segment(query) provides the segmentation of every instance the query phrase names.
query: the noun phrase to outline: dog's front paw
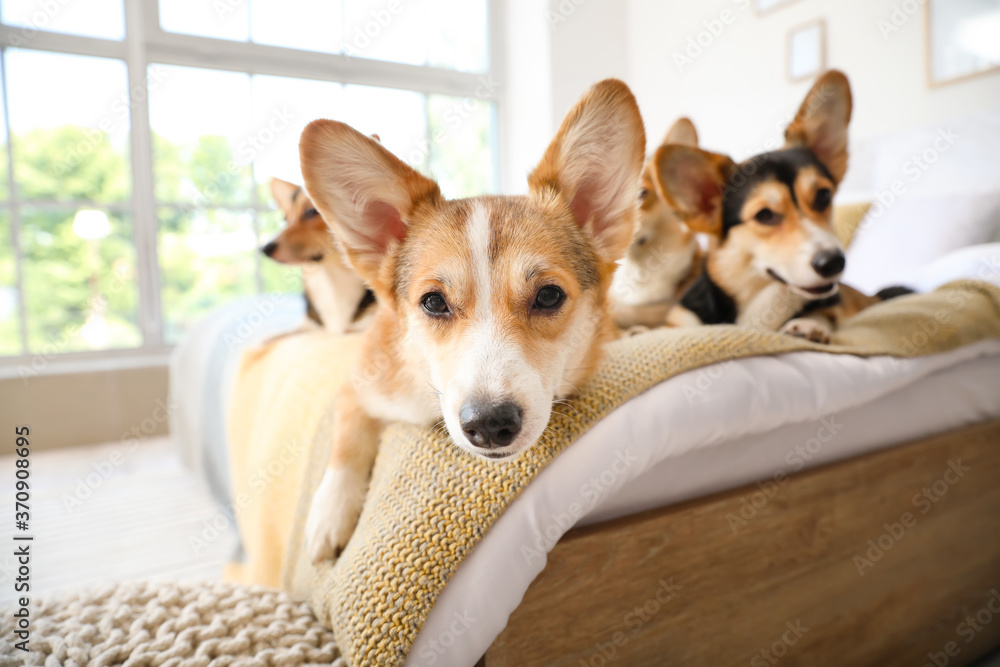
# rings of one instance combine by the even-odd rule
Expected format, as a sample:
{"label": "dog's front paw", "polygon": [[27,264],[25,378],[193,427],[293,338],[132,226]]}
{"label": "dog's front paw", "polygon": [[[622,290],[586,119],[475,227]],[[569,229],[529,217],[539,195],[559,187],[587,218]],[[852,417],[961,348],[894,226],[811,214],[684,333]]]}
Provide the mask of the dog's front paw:
{"label": "dog's front paw", "polygon": [[328,468],[314,495],[307,519],[305,531],[307,553],[314,564],[335,558],[346,545],[357,523],[364,500],[366,480],[357,473],[347,468]]}
{"label": "dog's front paw", "polygon": [[814,342],[822,344],[830,344],[830,330],[822,324],[814,319],[804,318],[797,318],[789,321],[780,329],[781,333],[805,339]]}

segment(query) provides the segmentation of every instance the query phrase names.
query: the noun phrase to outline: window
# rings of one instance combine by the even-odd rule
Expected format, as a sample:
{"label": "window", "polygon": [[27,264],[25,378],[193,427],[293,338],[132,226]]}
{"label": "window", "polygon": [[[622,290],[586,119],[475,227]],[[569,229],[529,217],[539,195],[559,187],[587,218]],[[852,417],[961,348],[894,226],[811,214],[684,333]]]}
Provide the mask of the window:
{"label": "window", "polygon": [[379,138],[395,155],[438,180],[446,197],[466,196],[495,190],[496,95],[489,82],[488,0],[365,0],[351,3],[326,0],[163,0],[133,4],[115,0],[39,3],[34,0],[2,0],[0,18],[11,39],[2,52],[0,134],[0,373],[37,372],[65,360],[160,359],[209,311],[236,298],[264,292],[301,290],[296,271],[269,261],[257,251],[284,223],[272,203],[268,184],[272,176],[300,182],[297,143],[303,126],[317,117],[337,118]]}

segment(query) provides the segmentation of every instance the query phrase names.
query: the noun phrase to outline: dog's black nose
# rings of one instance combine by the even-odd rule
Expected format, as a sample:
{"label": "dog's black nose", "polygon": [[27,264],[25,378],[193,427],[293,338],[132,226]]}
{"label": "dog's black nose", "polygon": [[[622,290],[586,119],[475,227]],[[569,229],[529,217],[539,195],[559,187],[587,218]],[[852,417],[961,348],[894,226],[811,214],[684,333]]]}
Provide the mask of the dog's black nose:
{"label": "dog's black nose", "polygon": [[262,247],[261,251],[267,256],[271,258],[277,249],[278,245],[276,241],[271,241]]}
{"label": "dog's black nose", "polygon": [[522,428],[522,410],[517,404],[509,401],[498,404],[469,400],[461,408],[459,414],[462,429],[469,442],[476,447],[484,449],[500,448],[511,444]]}
{"label": "dog's black nose", "polygon": [[843,252],[838,248],[833,250],[825,250],[818,253],[812,259],[811,264],[815,271],[821,276],[827,278],[838,275],[843,272],[846,262]]}

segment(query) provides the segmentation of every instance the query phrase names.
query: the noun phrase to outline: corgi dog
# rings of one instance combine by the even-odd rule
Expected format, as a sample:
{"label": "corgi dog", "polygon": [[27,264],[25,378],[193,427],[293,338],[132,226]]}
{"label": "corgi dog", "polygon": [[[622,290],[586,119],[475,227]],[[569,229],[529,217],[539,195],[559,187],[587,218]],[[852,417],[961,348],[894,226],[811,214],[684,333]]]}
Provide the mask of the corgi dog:
{"label": "corgi dog", "polygon": [[270,185],[272,194],[286,220],[286,227],[271,241],[261,248],[263,254],[280,263],[302,266],[304,288],[308,320],[333,333],[345,333],[363,330],[370,322],[374,312],[374,294],[344,261],[329,228],[302,188],[277,178],[272,178]]}
{"label": "corgi dog", "polygon": [[604,344],[616,335],[606,298],[613,272],[630,241],[636,220],[635,190],[644,160],[645,134],[637,103],[625,83],[610,79],[594,85],[569,112],[528,181],[529,195],[445,200],[435,182],[412,169],[377,142],[338,121],[318,120],[305,127],[299,145],[306,190],[340,243],[348,261],[376,293],[377,308],[372,326],[365,332],[356,374],[341,390],[334,423],[329,464],[311,503],[306,526],[307,554],[317,563],[335,557],[347,542],[359,517],[383,424],[394,419],[422,425],[442,424],[456,447],[486,462],[508,461],[536,443],[549,421],[553,402],[574,393],[592,374]]}
{"label": "corgi dog", "polygon": [[655,157],[658,192],[692,229],[716,236],[719,244],[709,253],[704,271],[669,313],[667,323],[673,326],[734,323],[761,330],[778,331],[826,344],[838,323],[876,302],[902,293],[891,290],[872,298],[838,282],[845,267],[844,249],[832,229],[832,201],[848,166],[848,127],[852,112],[852,94],[846,75],[831,69],[817,80],[785,133],[785,147],[736,164],[731,158],[689,146],[667,145],[660,148]]}
{"label": "corgi dog", "polygon": [[[611,290],[616,324],[623,330],[648,328],[662,325],[677,296],[683,293],[701,273],[705,253],[696,235],[658,194],[655,184],[656,166],[651,158],[644,166],[640,183],[638,223],[632,241],[613,278]],[[694,124],[687,118],[681,118],[670,128],[661,145],[675,145],[698,146],[698,136]]]}

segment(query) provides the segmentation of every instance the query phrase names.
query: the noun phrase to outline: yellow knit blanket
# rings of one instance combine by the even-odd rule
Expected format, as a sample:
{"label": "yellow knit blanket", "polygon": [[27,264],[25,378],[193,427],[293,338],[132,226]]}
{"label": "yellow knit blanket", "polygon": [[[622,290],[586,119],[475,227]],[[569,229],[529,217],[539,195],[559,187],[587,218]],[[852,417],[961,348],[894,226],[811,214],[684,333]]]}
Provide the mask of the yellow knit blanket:
{"label": "yellow knit blanket", "polygon": [[[282,339],[246,357],[240,373],[230,416],[236,493],[250,496],[245,509],[237,502],[240,525],[249,560],[231,575],[251,583],[274,583],[278,567],[284,567],[283,585],[297,596],[307,597],[320,620],[332,627],[343,654],[351,665],[401,665],[437,598],[464,558],[517,495],[555,456],[616,407],[671,376],[730,359],[803,351],[908,357],[941,353],[989,338],[1000,338],[1000,289],[979,282],[959,281],[930,294],[903,297],[866,310],[835,333],[832,345],[824,346],[773,333],[758,333],[731,326],[660,330],[610,344],[600,368],[568,411],[553,413],[543,441],[511,464],[499,466],[473,459],[450,444],[442,433],[406,425],[391,425],[383,435],[363,513],[356,532],[338,562],[314,568],[303,554],[302,533],[310,498],[322,474],[329,447],[333,396],[358,350],[356,338],[307,334]],[[269,483],[254,491],[247,480],[277,458],[283,444],[299,452]]]}

